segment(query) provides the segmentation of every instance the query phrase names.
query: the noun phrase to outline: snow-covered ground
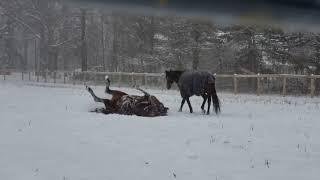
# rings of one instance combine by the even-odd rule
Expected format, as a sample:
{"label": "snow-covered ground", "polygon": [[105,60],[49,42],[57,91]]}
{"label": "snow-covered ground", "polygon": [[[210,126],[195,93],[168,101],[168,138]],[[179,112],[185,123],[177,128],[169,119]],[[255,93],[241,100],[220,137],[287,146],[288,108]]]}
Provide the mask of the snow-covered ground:
{"label": "snow-covered ground", "polygon": [[[177,91],[147,90],[155,95],[170,108],[169,115],[165,117],[148,118],[132,116],[116,115],[106,115],[87,112],[102,105],[94,102],[83,86],[61,85],[29,83],[16,83],[0,80],[0,180],[7,180],[160,180],[172,179],[191,180],[197,179],[206,180],[300,180],[304,179],[313,180],[319,180],[320,174],[320,98],[267,96],[219,94],[222,104],[222,114],[218,116],[212,114],[208,116],[200,113],[201,98],[194,96],[191,100],[195,113],[190,114],[186,105],[183,112],[177,112],[181,100]],[[106,97],[103,93],[103,87],[92,87],[98,95]],[[140,94],[134,89],[122,89],[133,94]]]}

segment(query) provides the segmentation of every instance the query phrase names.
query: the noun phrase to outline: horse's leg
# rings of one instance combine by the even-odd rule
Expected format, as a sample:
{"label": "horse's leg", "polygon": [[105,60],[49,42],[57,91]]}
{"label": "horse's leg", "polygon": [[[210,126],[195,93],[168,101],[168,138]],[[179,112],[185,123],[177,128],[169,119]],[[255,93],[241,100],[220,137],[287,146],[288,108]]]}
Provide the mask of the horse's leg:
{"label": "horse's leg", "polygon": [[95,102],[100,102],[104,103],[104,99],[100,98],[95,95],[93,91],[90,87],[86,86],[86,88],[88,91],[92,96]]}
{"label": "horse's leg", "polygon": [[201,106],[201,109],[204,114],[205,112],[204,107],[207,100],[207,96],[202,96],[203,98],[203,102]]}
{"label": "horse's leg", "polygon": [[95,112],[100,112],[106,114],[112,113],[113,112],[112,109],[111,101],[108,99],[103,99],[96,96],[93,91],[90,87],[86,86],[86,88],[88,91],[92,96],[95,102],[99,102],[104,103],[105,107],[105,109],[96,109]]}
{"label": "horse's leg", "polygon": [[208,96],[208,104],[207,115],[211,114],[210,113],[210,109],[211,101],[211,96]]}
{"label": "horse's leg", "polygon": [[149,93],[145,91],[138,87],[136,89],[142,92],[144,95],[145,96],[149,97],[151,95]]}
{"label": "horse's leg", "polygon": [[193,111],[189,98],[186,98],[187,102],[189,107],[190,113],[193,113]]}
{"label": "horse's leg", "polygon": [[113,112],[104,108],[95,108],[95,109],[90,111],[90,112],[94,112],[98,113],[109,114]]}
{"label": "horse's leg", "polygon": [[182,109],[186,99],[184,97],[181,102],[181,106],[180,107],[179,112],[182,112]]}

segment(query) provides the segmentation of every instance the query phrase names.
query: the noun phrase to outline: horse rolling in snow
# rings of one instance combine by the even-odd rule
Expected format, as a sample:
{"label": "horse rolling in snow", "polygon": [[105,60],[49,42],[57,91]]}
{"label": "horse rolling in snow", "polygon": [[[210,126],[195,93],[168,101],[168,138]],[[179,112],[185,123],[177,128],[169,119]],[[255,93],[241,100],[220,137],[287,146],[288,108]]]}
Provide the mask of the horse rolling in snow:
{"label": "horse rolling in snow", "polygon": [[112,99],[103,99],[96,96],[93,91],[90,87],[86,86],[86,88],[93,98],[95,102],[100,102],[105,104],[105,108],[95,109],[94,112],[100,112],[106,114],[110,114],[114,113],[128,115],[132,115],[143,116],[148,117],[163,116],[167,115],[168,108],[163,105],[156,97],[151,95],[140,88],[136,88],[144,94],[144,96],[140,96],[130,95],[121,91],[113,90],[109,89],[110,83],[109,79],[106,75],[106,87],[105,92],[112,95]]}
{"label": "horse rolling in snow", "polygon": [[212,99],[214,109],[216,114],[220,113],[220,104],[219,99],[216,92],[215,85],[215,77],[211,73],[203,71],[174,71],[170,70],[165,72],[167,83],[167,89],[170,89],[172,84],[175,83],[178,85],[182,99],[179,111],[180,113],[186,100],[189,107],[190,113],[193,113],[193,111],[189,98],[194,95],[201,96],[203,97],[203,102],[201,106],[202,112],[206,113],[205,112],[204,107],[207,100],[208,100],[208,105],[207,114],[210,114],[210,105]]}

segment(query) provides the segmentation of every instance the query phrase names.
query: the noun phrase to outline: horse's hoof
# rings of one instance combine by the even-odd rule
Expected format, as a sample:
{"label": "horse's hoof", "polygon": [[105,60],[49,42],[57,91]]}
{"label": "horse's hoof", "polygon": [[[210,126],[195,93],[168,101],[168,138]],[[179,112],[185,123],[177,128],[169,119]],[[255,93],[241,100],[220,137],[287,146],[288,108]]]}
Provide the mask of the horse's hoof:
{"label": "horse's hoof", "polygon": [[178,110],[178,112],[182,112],[182,110]]}
{"label": "horse's hoof", "polygon": [[97,113],[98,112],[98,108],[96,108],[92,110],[89,111],[92,112],[96,112]]}
{"label": "horse's hoof", "polygon": [[202,110],[202,113],[205,114],[207,112],[204,110]]}

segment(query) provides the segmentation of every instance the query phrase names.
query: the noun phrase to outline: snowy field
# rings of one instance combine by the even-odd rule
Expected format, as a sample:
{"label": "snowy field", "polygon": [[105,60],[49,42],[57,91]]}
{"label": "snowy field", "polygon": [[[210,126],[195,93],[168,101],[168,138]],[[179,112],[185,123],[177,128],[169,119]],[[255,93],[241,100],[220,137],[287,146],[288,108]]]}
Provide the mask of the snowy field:
{"label": "snowy field", "polygon": [[[158,97],[164,104],[170,108],[169,115],[164,117],[148,118],[133,116],[96,114],[87,111],[96,107],[102,107],[102,104],[94,103],[91,97],[82,86],[43,84],[21,82],[17,83],[0,80],[0,180],[145,180],[163,180],[170,179],[193,180],[197,179],[202,180],[318,180],[320,176],[320,98],[293,97],[242,95],[219,93],[222,104],[222,114],[218,116],[214,114],[207,116],[200,113],[201,98],[194,96],[191,100],[195,113],[190,115],[186,104],[183,112],[179,113],[180,97],[177,91],[146,90]],[[103,94],[103,87],[93,86],[94,91],[100,96],[109,97]],[[141,94],[133,89],[121,89],[132,94]]]}

